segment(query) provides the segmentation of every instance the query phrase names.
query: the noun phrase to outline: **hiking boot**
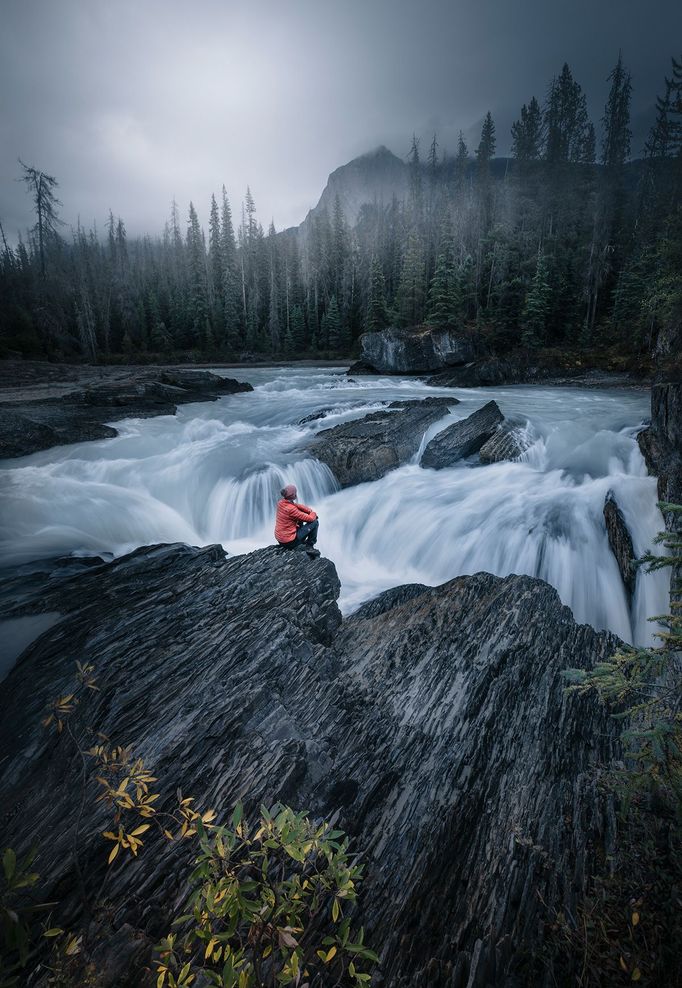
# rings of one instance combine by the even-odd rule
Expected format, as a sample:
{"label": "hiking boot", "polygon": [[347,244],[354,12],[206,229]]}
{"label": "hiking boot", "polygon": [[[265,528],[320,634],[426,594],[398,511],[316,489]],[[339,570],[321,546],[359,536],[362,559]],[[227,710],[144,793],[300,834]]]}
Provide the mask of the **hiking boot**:
{"label": "hiking boot", "polygon": [[304,548],[307,553],[311,558],[315,558],[320,557],[321,553],[315,546],[304,546]]}

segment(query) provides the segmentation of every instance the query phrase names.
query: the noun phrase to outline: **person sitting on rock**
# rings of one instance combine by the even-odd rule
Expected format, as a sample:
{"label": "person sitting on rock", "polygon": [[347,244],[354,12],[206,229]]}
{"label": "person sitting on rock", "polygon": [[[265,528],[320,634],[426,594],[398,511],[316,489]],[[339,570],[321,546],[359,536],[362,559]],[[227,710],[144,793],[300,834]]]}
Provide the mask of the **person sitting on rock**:
{"label": "person sitting on rock", "polygon": [[289,483],[281,491],[281,498],[277,505],[275,528],[275,538],[280,545],[286,548],[302,548],[311,555],[319,556],[319,551],[315,547],[319,525],[318,517],[314,510],[303,504],[296,503],[297,489],[295,485]]}

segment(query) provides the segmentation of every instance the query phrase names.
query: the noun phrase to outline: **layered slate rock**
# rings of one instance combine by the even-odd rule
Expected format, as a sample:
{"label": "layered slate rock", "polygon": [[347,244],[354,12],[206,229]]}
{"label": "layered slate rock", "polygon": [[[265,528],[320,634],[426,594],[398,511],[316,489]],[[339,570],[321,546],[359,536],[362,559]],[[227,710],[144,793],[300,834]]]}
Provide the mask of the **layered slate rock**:
{"label": "layered slate rock", "polygon": [[[340,586],[332,562],[272,548],[228,560],[220,547],[159,546],[77,572],[65,566],[48,579],[36,569],[0,583],[2,617],[47,610],[62,612],[62,619],[26,650],[0,694],[0,794],[4,816],[4,842],[21,852],[37,842],[41,892],[61,902],[60,922],[77,931],[81,916],[70,851],[79,808],[80,766],[66,732],[50,733],[39,725],[47,702],[70,690],[76,660],[94,663],[99,688],[69,723],[76,734],[86,725],[132,747],[158,778],[159,810],[172,807],[177,789],[226,818],[239,797],[248,811],[278,799],[340,822],[368,863],[357,917],[383,961],[375,983],[400,988],[421,988],[554,983],[535,961],[552,908],[573,916],[595,857],[611,851],[613,818],[593,773],[614,756],[618,726],[591,698],[566,694],[560,672],[568,665],[592,665],[614,650],[616,639],[577,623],[547,583],[524,577],[464,576],[434,589],[414,585],[389,591],[342,622],[335,600]],[[191,840],[169,846],[151,829],[139,858],[111,869],[106,888],[107,908],[97,940],[108,984],[140,984],[135,972],[182,905],[182,891],[194,852]],[[95,785],[86,790],[79,858],[89,889],[99,889],[105,869],[104,816]]]}
{"label": "layered slate rock", "polygon": [[475,351],[472,339],[465,333],[448,328],[440,328],[425,326],[407,329],[388,328],[383,330],[363,334],[360,338],[362,350],[362,362],[374,368],[381,373],[419,373],[430,372],[453,365],[461,365],[473,359]]}
{"label": "layered slate rock", "polygon": [[342,487],[379,479],[391,470],[409,461],[418,451],[424,434],[429,427],[447,414],[449,408],[459,403],[457,398],[430,397],[422,400],[392,401],[387,408],[370,414],[359,420],[342,424],[319,433],[307,448],[310,453],[328,466]]}
{"label": "layered slate rock", "polygon": [[436,435],[427,445],[422,456],[421,466],[439,469],[447,467],[461,459],[479,451],[482,447],[494,434],[498,426],[505,420],[495,400],[491,401],[468,417],[453,424]]}
{"label": "layered slate rock", "polygon": [[213,401],[223,396],[254,390],[250,384],[219,376],[207,371],[157,370],[153,371],[138,371],[108,378],[62,395],[41,400],[8,400],[0,405],[0,458],[22,456],[58,445],[112,437],[118,434],[115,429],[105,423],[113,418],[128,416],[145,417],[162,414],[175,414],[178,405],[198,401]]}
{"label": "layered slate rock", "polygon": [[623,514],[617,502],[613,491],[609,491],[606,497],[603,511],[610,548],[616,560],[621,577],[628,596],[628,600],[632,600],[636,583],[636,574],[635,565],[636,557],[631,536]]}
{"label": "layered slate rock", "polygon": [[480,460],[485,463],[517,460],[530,446],[524,429],[505,420],[497,428],[492,435],[481,447],[479,451]]}

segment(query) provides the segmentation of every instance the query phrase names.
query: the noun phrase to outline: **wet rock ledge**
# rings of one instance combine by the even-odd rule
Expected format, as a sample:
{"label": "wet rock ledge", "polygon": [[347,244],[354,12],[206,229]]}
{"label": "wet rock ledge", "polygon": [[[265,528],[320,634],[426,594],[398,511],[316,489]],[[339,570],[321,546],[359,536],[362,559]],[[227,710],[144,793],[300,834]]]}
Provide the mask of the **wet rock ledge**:
{"label": "wet rock ledge", "polygon": [[83,387],[58,391],[45,398],[35,391],[27,398],[5,389],[0,404],[0,458],[18,457],[59,445],[117,436],[116,429],[104,423],[129,416],[146,417],[163,414],[174,414],[180,404],[199,401],[213,401],[222,396],[253,390],[251,385],[205,371],[165,369],[161,370],[140,370],[109,373],[102,380],[90,379]]}
{"label": "wet rock ledge", "polygon": [[[140,549],[113,562],[29,568],[0,580],[0,618],[59,611],[61,619],[26,649],[0,690],[0,801],[3,808],[3,842],[22,852],[37,842],[46,898],[64,902],[63,923],[77,930],[80,910],[69,853],[78,806],[79,772],[66,735],[49,734],[39,724],[47,702],[69,690],[76,660],[94,663],[100,690],[89,699],[88,722],[116,742],[128,744],[148,763],[169,806],[178,787],[225,817],[240,796],[248,808],[278,799],[327,817],[336,814],[368,861],[359,916],[382,959],[374,984],[402,988],[450,988],[556,983],[539,961],[550,907],[572,916],[596,856],[610,853],[613,811],[600,792],[593,771],[617,755],[617,725],[588,697],[566,696],[560,670],[569,665],[591,665],[613,651],[615,639],[576,622],[547,583],[525,577],[463,576],[434,589],[415,585],[389,590],[343,621],[336,603],[340,585],[332,562],[272,548],[228,559],[219,546],[200,549],[171,545]],[[151,830],[140,858],[112,871],[107,884],[107,929],[99,941],[110,984],[138,984],[153,941],[166,932],[193,852],[188,843],[161,847]],[[100,888],[106,860],[93,801],[86,799],[81,864],[91,888]]]}

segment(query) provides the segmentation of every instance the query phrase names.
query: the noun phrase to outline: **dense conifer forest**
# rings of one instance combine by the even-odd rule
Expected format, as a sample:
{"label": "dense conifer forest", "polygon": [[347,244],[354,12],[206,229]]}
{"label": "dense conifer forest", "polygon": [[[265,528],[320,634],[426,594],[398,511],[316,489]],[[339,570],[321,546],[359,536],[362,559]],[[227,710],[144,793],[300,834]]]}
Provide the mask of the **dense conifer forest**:
{"label": "dense conifer forest", "polygon": [[655,351],[661,329],[680,319],[682,254],[682,63],[674,59],[657,100],[656,118],[644,150],[631,148],[629,73],[620,56],[609,77],[610,90],[601,121],[590,121],[585,94],[567,64],[551,82],[545,97],[531,96],[513,126],[510,158],[496,158],[495,121],[488,112],[476,147],[469,148],[461,135],[455,156],[442,155],[436,135],[427,149],[414,138],[408,157],[409,193],[405,199],[364,204],[356,223],[350,228],[338,196],[331,210],[315,209],[301,228],[263,231],[250,189],[236,211],[224,187],[207,203],[207,230],[193,202],[186,210],[174,202],[161,236],[128,237],[124,219],[110,214],[105,230],[77,228],[69,232],[59,219],[58,180],[22,160],[18,166],[35,208],[36,225],[12,247],[3,233],[0,243],[0,355],[91,360],[236,358],[256,354],[280,357],[349,355],[362,331],[423,324],[468,327],[499,352],[522,347],[589,348],[615,346],[629,355]]}

